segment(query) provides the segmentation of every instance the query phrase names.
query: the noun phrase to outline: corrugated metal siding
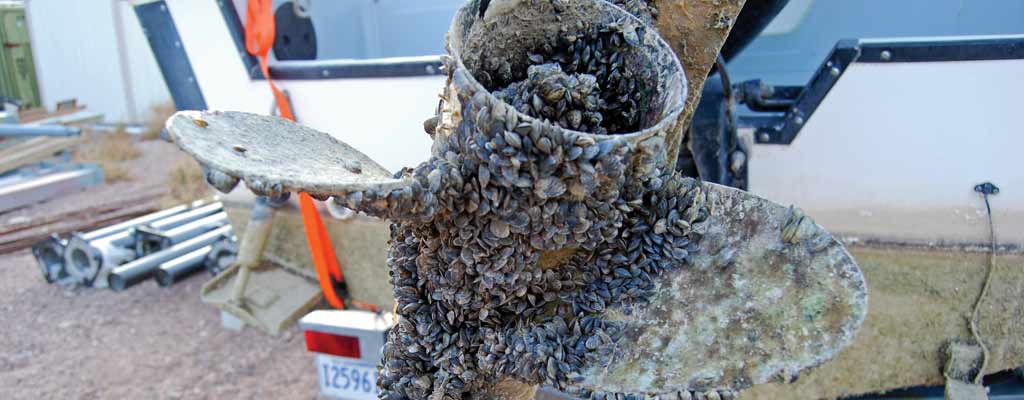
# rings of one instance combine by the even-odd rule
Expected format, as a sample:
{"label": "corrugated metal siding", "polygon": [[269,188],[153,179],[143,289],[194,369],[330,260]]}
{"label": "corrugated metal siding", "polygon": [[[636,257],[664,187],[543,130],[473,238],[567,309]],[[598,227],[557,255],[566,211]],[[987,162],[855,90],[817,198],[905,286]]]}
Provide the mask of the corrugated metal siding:
{"label": "corrugated metal siding", "polygon": [[[170,101],[170,97],[129,1],[121,0],[31,0],[26,2],[31,37],[34,49],[43,104],[51,109],[57,101],[74,98],[91,110],[104,113],[107,122],[139,123],[145,120],[152,106]],[[123,41],[128,73],[122,68],[115,25],[117,13],[120,18],[125,36]]]}

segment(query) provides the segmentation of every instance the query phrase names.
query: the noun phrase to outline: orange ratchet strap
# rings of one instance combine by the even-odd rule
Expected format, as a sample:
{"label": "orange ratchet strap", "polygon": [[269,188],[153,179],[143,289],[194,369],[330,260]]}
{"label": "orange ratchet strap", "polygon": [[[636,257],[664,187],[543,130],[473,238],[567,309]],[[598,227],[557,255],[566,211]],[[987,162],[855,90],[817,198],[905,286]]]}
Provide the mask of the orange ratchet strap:
{"label": "orange ratchet strap", "polygon": [[[328,235],[311,196],[306,193],[299,193],[300,207],[307,239],[320,286],[329,305],[338,309],[344,309],[345,305],[335,290],[334,282],[343,282],[342,273]],[[296,121],[286,97],[271,80],[268,67],[268,53],[273,44],[275,35],[275,23],[272,11],[272,4],[270,0],[248,0],[245,29],[246,48],[249,53],[259,58],[261,69],[272,90],[281,118]]]}

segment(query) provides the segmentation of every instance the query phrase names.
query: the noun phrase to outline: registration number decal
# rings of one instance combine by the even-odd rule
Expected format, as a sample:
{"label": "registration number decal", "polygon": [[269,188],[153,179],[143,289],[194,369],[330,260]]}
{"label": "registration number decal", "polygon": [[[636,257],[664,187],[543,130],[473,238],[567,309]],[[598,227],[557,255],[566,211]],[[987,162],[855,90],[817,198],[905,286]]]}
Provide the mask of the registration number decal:
{"label": "registration number decal", "polygon": [[379,391],[376,385],[377,372],[376,366],[350,359],[321,354],[317,354],[317,364],[321,393],[325,396],[346,400],[376,400]]}

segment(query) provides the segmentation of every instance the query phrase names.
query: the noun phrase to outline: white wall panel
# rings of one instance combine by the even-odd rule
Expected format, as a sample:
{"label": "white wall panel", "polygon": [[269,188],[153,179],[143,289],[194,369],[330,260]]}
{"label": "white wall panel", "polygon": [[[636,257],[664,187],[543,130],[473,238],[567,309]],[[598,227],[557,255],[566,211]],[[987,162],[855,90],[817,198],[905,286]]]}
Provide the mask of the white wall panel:
{"label": "white wall panel", "polygon": [[125,52],[130,70],[131,87],[133,88],[135,107],[137,111],[137,118],[140,122],[149,120],[152,116],[153,107],[159,105],[168,105],[173,107],[173,102],[167,87],[154,56],[130,1],[121,0],[117,2],[121,9],[121,16],[124,24],[125,40]]}
{"label": "white wall panel", "polygon": [[992,201],[997,236],[1004,242],[1024,244],[1024,165],[1019,94],[1024,90],[1024,60],[940,62],[854,64],[849,67],[790,146],[756,145],[750,164],[750,191],[782,203],[799,205],[831,231],[884,239],[935,242],[961,242],[986,243],[988,236],[984,202],[972,186],[990,180],[1003,189]]}
{"label": "white wall panel", "polygon": [[[49,109],[59,100],[76,98],[91,110],[104,113],[107,122],[143,122],[153,104],[170,101],[170,97],[129,0],[28,0],[26,4],[42,100]],[[119,14],[123,28],[124,52],[120,53],[115,18]],[[123,53],[129,72],[125,75],[121,60]]]}
{"label": "white wall panel", "polygon": [[[329,133],[366,154],[389,170],[394,171],[406,166],[415,166],[429,158],[432,140],[423,130],[423,121],[434,114],[445,78],[437,75],[421,77],[366,79],[278,80],[276,84],[290,93],[298,123]],[[273,97],[266,81],[250,79],[235,49],[235,45],[214,0],[169,0],[168,7],[178,28],[184,46],[209,109],[234,110],[264,114],[269,113],[273,104]]]}

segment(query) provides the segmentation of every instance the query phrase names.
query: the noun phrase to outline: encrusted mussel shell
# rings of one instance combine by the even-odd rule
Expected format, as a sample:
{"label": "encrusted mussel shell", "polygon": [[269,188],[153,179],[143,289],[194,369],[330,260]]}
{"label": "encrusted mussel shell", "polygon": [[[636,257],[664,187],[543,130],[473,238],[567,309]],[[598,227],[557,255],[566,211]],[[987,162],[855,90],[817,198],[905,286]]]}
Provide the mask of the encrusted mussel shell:
{"label": "encrusted mussel shell", "polygon": [[[434,139],[431,158],[395,176],[334,137],[279,119],[232,112],[180,112],[167,123],[175,142],[208,168],[207,179],[223,191],[244,180],[247,187],[263,194],[301,191],[394,221],[387,263],[399,317],[385,344],[378,383],[383,399],[498,398],[499,383],[546,384],[583,398],[733,398],[736,391],[777,377],[787,380],[833,356],[849,342],[864,318],[867,290],[858,267],[840,243],[801,212],[737,190],[679,176],[666,161],[667,138],[677,135],[687,87],[683,68],[668,45],[645,23],[604,0],[470,0],[456,15],[448,34],[447,79],[438,113],[429,125]],[[614,32],[630,45],[608,57],[603,42],[590,41],[574,49],[583,57],[604,57],[616,69],[629,70],[627,91],[636,107],[636,131],[595,134],[572,130],[521,112],[492,94],[503,86],[524,79],[535,52],[544,52],[556,40],[593,36],[595,32]]]}
{"label": "encrusted mussel shell", "polygon": [[[686,76],[682,66],[669,45],[647,24],[619,7],[602,0],[564,1],[493,0],[488,2],[470,0],[457,13],[449,30],[447,45],[449,56],[443,59],[450,76],[447,100],[461,103],[449,107],[459,120],[459,111],[469,104],[471,110],[480,110],[481,106],[501,104],[502,109],[511,107],[496,98],[480,79],[484,75],[489,82],[510,82],[525,78],[531,52],[551,44],[552,38],[581,36],[586,32],[613,26],[636,38],[630,52],[622,54],[619,68],[633,72],[643,110],[640,130],[633,132],[610,132],[606,134],[594,134],[567,129],[546,120],[537,120],[544,131],[551,132],[551,136],[573,139],[587,136],[605,147],[605,153],[621,148],[628,148],[628,152],[639,156],[632,159],[639,167],[627,174],[627,179],[648,175],[658,167],[665,167],[666,136],[679,129],[679,114],[684,110],[687,88]],[[536,119],[512,109],[516,124],[532,123]],[[486,134],[488,130],[473,126],[473,131]],[[479,12],[481,4],[489,4],[483,13]],[[508,122],[504,115],[498,117]]]}
{"label": "encrusted mussel shell", "polygon": [[611,346],[605,359],[585,367],[579,387],[621,393],[670,394],[686,390],[741,389],[771,380],[794,381],[801,372],[827,361],[851,343],[867,312],[867,286],[853,258],[837,240],[798,209],[785,207],[733,188],[704,183],[700,194],[709,211],[708,218],[692,227],[704,234],[692,249],[685,267],[674,269],[655,278],[657,288],[648,303],[635,306],[628,315],[614,308],[604,314],[606,319],[625,323],[623,335]]}
{"label": "encrusted mussel shell", "polygon": [[180,111],[166,122],[174,143],[204,166],[209,183],[223,192],[228,192],[241,180],[251,189],[259,194],[274,196],[290,192],[305,192],[318,197],[360,190],[387,190],[409,184],[402,180],[393,178],[391,173],[364,154],[330,135],[277,117],[234,111]]}

